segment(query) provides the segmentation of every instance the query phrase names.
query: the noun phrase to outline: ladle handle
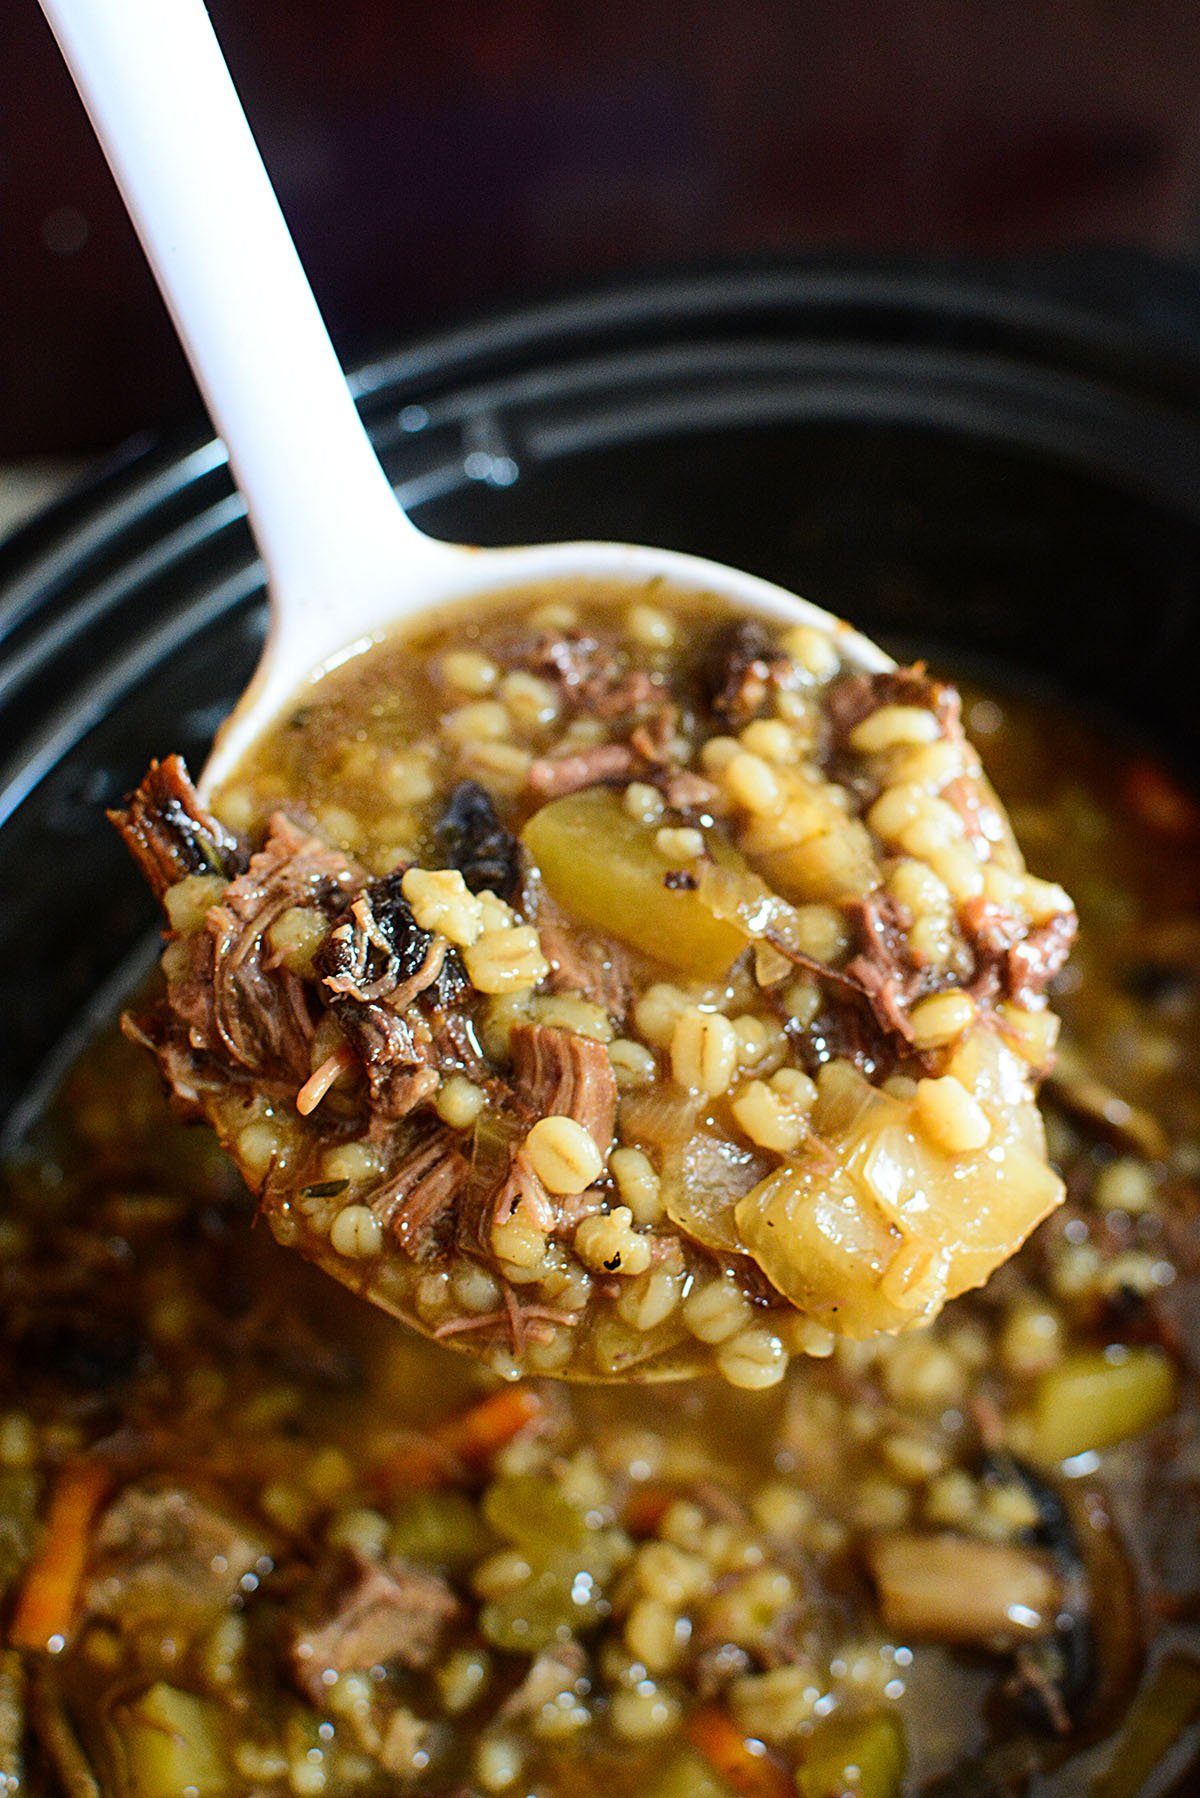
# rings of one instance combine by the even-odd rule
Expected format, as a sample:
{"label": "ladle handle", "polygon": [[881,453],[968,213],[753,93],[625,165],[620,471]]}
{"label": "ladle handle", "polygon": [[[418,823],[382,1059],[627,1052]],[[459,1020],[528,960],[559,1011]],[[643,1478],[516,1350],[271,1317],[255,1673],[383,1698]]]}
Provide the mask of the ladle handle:
{"label": "ladle handle", "polygon": [[268,575],[293,628],[308,607],[329,608],[358,581],[374,582],[383,568],[440,549],[404,518],[363,428],[201,0],[41,0],[128,207],[230,459]]}

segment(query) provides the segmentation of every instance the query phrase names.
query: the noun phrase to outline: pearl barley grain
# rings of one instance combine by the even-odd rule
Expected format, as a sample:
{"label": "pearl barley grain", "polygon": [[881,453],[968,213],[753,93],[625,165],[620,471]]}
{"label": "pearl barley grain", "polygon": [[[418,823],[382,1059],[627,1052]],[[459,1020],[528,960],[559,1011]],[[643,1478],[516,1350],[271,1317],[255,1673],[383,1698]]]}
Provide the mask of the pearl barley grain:
{"label": "pearl barley grain", "polygon": [[551,1193],[566,1195],[581,1193],[599,1177],[605,1163],[589,1132],[571,1117],[550,1116],[536,1122],[526,1138],[525,1150],[533,1171]]}
{"label": "pearl barley grain", "polygon": [[350,1259],[364,1259],[378,1254],[382,1246],[383,1234],[379,1221],[366,1205],[350,1204],[337,1213],[330,1228],[330,1243],[335,1252]]}

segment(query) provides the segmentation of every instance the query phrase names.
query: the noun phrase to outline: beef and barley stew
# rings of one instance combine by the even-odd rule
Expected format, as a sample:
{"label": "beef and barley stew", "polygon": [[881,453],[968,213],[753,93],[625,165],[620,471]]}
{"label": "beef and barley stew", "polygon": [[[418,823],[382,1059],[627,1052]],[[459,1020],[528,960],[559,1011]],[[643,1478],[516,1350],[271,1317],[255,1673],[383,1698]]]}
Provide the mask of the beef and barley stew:
{"label": "beef and barley stew", "polygon": [[1058,1031],[1045,988],[1066,960],[1077,920],[1063,887],[1030,875],[961,724],[959,694],[915,666],[869,677],[844,666],[837,634],[740,620],[701,596],[575,586],[516,596],[377,645],[311,685],[206,812],[177,759],[154,767],[117,823],[166,910],[165,994],[129,1028],[154,1049],[180,1107],[213,1122],[277,1234],[363,1295],[506,1374],[658,1378],[714,1368],[745,1389],[778,1383],[790,1356],[929,1322],[947,1299],[981,1284],[1063,1198],[1034,1099]]}
{"label": "beef and barley stew", "polygon": [[[510,1382],[403,1329],[247,1224],[255,1204],[210,1134],[170,1117],[149,1058],[114,1032],[84,1056],[11,1174],[0,1229],[0,1790],[72,1798],[489,1798],[817,1798],[1195,1792],[1200,1773],[1187,1729],[1200,1710],[1200,1450],[1194,1372],[1200,1337],[1200,815],[1160,772],[1053,712],[968,694],[964,708],[1030,854],[1079,898],[1082,942],[1054,990],[1064,1038],[1042,1101],[1066,1200],[1016,1257],[919,1331],[826,1339],[768,1390],[736,1392],[722,1379],[659,1386]],[[283,791],[349,880],[348,906],[395,864],[454,866],[421,851],[440,819],[441,769],[490,785],[498,818],[521,822],[533,751],[487,711],[455,726],[469,751],[382,752],[394,700],[370,678],[376,725],[337,748],[320,711],[296,726],[294,760],[250,776],[225,816],[252,840]],[[654,1037],[621,1036],[597,981],[612,974],[608,955],[564,995],[538,983],[471,1009],[484,1071],[451,1090],[488,1113],[514,1031],[545,1028],[609,1050],[620,1105],[645,1098],[670,1054],[667,1016],[686,1015],[701,977],[677,967]],[[298,1152],[348,1156],[320,1179],[371,1192],[367,1037],[337,1022],[360,1066],[332,1091],[345,1136]],[[911,1055],[806,968],[784,976],[789,1018],[825,1016],[850,1079],[853,1027],[891,1055]],[[430,1314],[485,1318],[506,1305],[483,1256],[434,1268]],[[464,644],[457,710],[532,692],[540,715],[563,704],[559,685],[509,687],[495,658]],[[724,1018],[769,1060],[730,1079],[734,1089],[793,1064],[747,985]],[[318,886],[278,936],[298,975],[329,940]],[[703,1329],[726,1342],[762,1313],[760,1293],[735,1287]],[[850,911],[830,904],[810,962],[848,967]],[[631,1231],[659,1235],[662,1176],[625,1192]],[[707,829],[680,822],[647,756],[639,801],[655,829]],[[179,912],[179,932],[228,891],[215,865]],[[352,983],[363,990],[402,950],[389,923]],[[354,801],[340,820],[319,810],[335,754]],[[506,864],[513,841],[489,817],[473,854]],[[945,902],[925,941],[957,957],[958,933]],[[272,971],[261,958],[244,971],[271,1017]],[[274,1145],[291,1088],[280,1074],[278,1110],[254,1118]],[[691,1103],[689,1086],[661,1082],[664,1103]],[[513,1278],[516,1305],[554,1305]],[[675,852],[669,866],[700,875],[701,856]],[[236,853],[211,826],[205,856]],[[697,776],[719,785],[726,750]]]}

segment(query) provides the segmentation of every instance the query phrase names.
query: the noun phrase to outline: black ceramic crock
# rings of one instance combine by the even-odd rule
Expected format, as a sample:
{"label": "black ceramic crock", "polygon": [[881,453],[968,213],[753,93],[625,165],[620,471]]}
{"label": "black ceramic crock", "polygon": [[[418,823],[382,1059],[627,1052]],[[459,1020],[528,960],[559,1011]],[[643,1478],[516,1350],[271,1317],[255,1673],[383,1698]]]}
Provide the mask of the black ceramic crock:
{"label": "black ceramic crock", "polygon": [[[581,536],[634,539],[701,553],[783,582],[894,643],[975,656],[1110,712],[1185,760],[1200,750],[1195,697],[1200,641],[1200,290],[1189,273],[1132,257],[1000,270],[778,263],[650,279],[493,318],[366,363],[354,376],[363,412],[399,495],[431,533],[488,544]],[[261,575],[220,446],[203,441],[181,449],[138,448],[0,550],[0,1111],[16,1129],[79,1022],[110,1001],[151,921],[150,904],[103,816],[154,756],[179,747],[199,764],[214,726],[250,673],[263,623]]]}

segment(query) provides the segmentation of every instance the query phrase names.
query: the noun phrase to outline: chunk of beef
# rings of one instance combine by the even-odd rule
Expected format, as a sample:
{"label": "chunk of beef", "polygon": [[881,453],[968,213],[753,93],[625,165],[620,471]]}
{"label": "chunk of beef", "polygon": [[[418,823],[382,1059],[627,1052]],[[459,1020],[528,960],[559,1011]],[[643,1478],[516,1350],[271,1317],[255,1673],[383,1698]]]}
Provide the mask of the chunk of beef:
{"label": "chunk of beef", "polygon": [[857,725],[876,710],[888,704],[929,709],[936,715],[943,736],[951,738],[962,737],[960,697],[954,687],[930,678],[923,663],[916,664],[874,674],[853,674],[840,677],[831,684],[826,700],[831,749],[842,754],[848,749],[850,736]]}
{"label": "chunk of beef", "polygon": [[622,785],[633,779],[639,764],[638,754],[629,742],[612,742],[599,744],[575,753],[536,758],[530,766],[527,777],[528,790],[536,797],[545,800],[556,798],[598,785],[613,784]]}
{"label": "chunk of beef", "polygon": [[251,1526],[182,1486],[128,1485],[103,1512],[92,1545],[86,1605],[92,1614],[114,1618],[126,1627],[190,1632],[206,1627],[245,1590],[244,1582],[269,1569],[268,1544]]}
{"label": "chunk of beef", "polygon": [[701,681],[709,709],[726,730],[738,731],[763,712],[772,694],[794,678],[793,664],[762,624],[752,619],[729,624],[715,638]]}
{"label": "chunk of beef", "polygon": [[881,1031],[897,1036],[906,1044],[912,1043],[913,1033],[907,1010],[921,984],[921,975],[909,959],[905,931],[910,920],[889,894],[872,893],[846,907],[846,915],[857,936],[857,952],[843,970],[846,978],[858,984]]}
{"label": "chunk of beef", "polygon": [[540,1025],[518,1025],[511,1031],[512,1083],[517,1102],[535,1117],[568,1116],[587,1130],[602,1155],[607,1155],[615,1128],[617,1093],[614,1073],[604,1044],[563,1029]]}
{"label": "chunk of beef", "polygon": [[563,708],[579,715],[606,720],[631,717],[661,699],[666,685],[665,676],[630,666],[626,653],[613,641],[571,631],[544,632],[513,645],[513,665],[526,667],[556,685]]}
{"label": "chunk of beef", "polygon": [[508,902],[514,897],[520,879],[521,853],[518,840],[499,820],[491,798],[484,788],[474,781],[464,781],[456,787],[436,828],[436,835],[450,866],[460,871],[471,892],[491,891]]}
{"label": "chunk of beef", "polygon": [[432,1123],[418,1131],[398,1163],[391,1170],[385,1182],[370,1194],[368,1202],[385,1232],[398,1247],[416,1260],[431,1259],[446,1248],[454,1232],[458,1199],[465,1189],[471,1166],[461,1149],[459,1135],[447,1126]]}
{"label": "chunk of beef", "polygon": [[231,877],[244,866],[245,856],[239,840],[202,806],[183,759],[173,754],[163,762],[153,761],[147,774],[124,808],[109,810],[108,817],[121,836],[154,895],[159,898],[168,887],[191,875],[202,873]]}
{"label": "chunk of beef", "polygon": [[315,1703],[323,1705],[328,1695],[327,1673],[365,1672],[375,1666],[395,1663],[407,1669],[422,1669],[434,1663],[463,1607],[444,1580],[435,1573],[399,1559],[379,1565],[351,1555],[320,1582],[313,1602],[313,1621],[294,1630],[288,1646],[290,1666],[301,1690]]}
{"label": "chunk of beef", "polygon": [[970,989],[978,1000],[1010,999],[1027,1006],[1041,994],[1066,961],[1077,933],[1078,919],[1073,909],[1059,913],[1031,930],[1025,915],[981,897],[969,901],[960,912],[962,925],[975,957],[975,973]]}

